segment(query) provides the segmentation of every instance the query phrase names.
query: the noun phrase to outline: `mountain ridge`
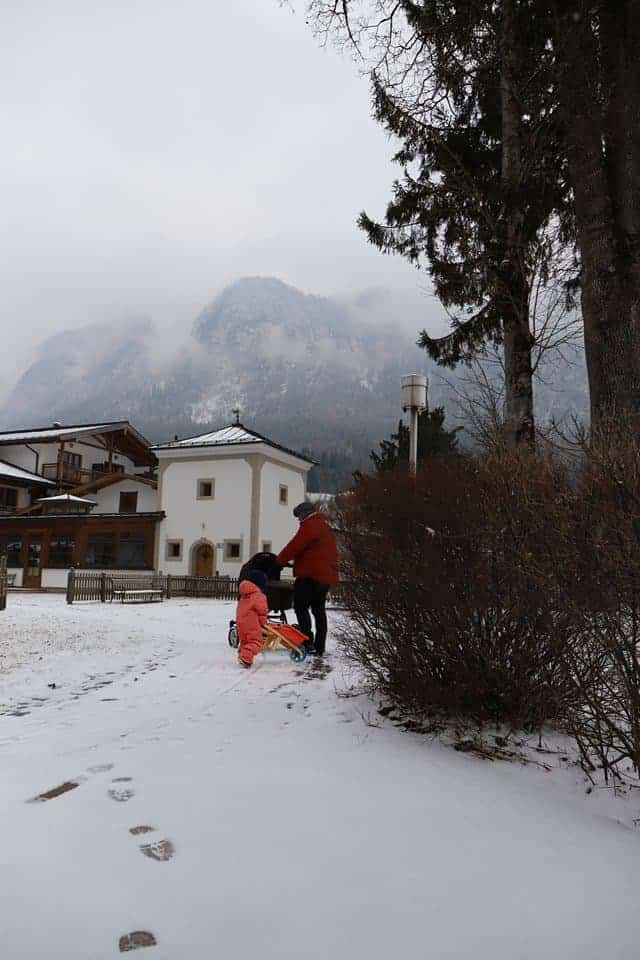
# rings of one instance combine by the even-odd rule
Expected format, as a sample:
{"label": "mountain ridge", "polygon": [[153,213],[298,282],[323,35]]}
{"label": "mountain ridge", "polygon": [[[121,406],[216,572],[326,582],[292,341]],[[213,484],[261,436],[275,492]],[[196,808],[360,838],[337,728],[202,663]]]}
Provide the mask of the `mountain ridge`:
{"label": "mountain ridge", "polygon": [[[313,482],[334,487],[349,481],[353,469],[365,466],[370,449],[396,426],[400,415],[400,377],[407,372],[427,374],[431,380],[430,405],[452,402],[452,393],[429,358],[398,325],[396,317],[400,309],[389,291],[365,290],[348,301],[305,293],[273,277],[244,277],[227,286],[203,308],[188,329],[160,329],[150,318],[137,315],[115,323],[59,332],[42,343],[32,364],[20,377],[0,410],[0,423],[7,428],[37,426],[57,421],[128,419],[155,443],[177,435],[195,435],[231,421],[238,405],[247,424],[276,441],[322,460]],[[416,315],[415,331],[424,325]],[[545,398],[547,409],[557,400]]]}

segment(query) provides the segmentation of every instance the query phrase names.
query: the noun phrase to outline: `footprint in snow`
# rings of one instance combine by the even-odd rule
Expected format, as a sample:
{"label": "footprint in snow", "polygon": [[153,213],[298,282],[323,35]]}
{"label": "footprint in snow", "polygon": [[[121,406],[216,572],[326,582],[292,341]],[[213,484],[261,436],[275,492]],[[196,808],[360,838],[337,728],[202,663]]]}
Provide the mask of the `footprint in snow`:
{"label": "footprint in snow", "polygon": [[144,856],[158,862],[166,862],[174,858],[175,852],[175,848],[172,842],[166,838],[156,839],[148,835],[157,834],[156,828],[145,824],[130,828],[129,833],[133,836],[144,836],[148,838],[140,844],[139,849]]}
{"label": "footprint in snow", "polygon": [[112,770],[115,764],[111,763],[104,763],[102,764],[97,764],[88,768],[88,771],[93,774],[96,774],[104,772],[108,772]]}
{"label": "footprint in snow", "polygon": [[79,779],[66,781],[65,782],[32,798],[28,802],[30,803],[43,802],[54,799],[67,793],[79,786]]}
{"label": "footprint in snow", "polygon": [[[49,800],[55,799],[77,788],[79,785],[87,780],[87,776],[81,775],[68,780],[29,799],[27,802],[32,803],[36,803],[45,802]],[[115,764],[109,763],[101,763],[87,768],[88,773],[94,775],[110,771]]]}
{"label": "footprint in snow", "polygon": [[119,949],[120,953],[127,952],[157,945],[157,941],[154,935],[147,931],[134,931],[120,937],[119,942]]}
{"label": "footprint in snow", "polygon": [[112,779],[112,785],[108,790],[108,796],[116,802],[127,802],[135,796],[133,788],[128,785],[132,782],[132,777],[120,777]]}
{"label": "footprint in snow", "polygon": [[160,862],[166,862],[174,858],[175,852],[174,844],[169,840],[163,839],[161,840],[152,841],[140,845],[140,849],[143,855],[148,858]]}

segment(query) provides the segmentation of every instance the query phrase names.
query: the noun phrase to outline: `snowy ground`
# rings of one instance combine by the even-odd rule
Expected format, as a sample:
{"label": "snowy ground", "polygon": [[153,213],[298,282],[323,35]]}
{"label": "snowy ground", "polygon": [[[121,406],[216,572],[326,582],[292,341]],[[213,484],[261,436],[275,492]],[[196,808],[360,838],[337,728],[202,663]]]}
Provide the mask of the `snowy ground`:
{"label": "snowy ground", "polygon": [[66,605],[62,596],[12,596],[0,622],[0,954],[3,960],[107,960],[138,944],[144,957],[177,960],[317,960],[424,960],[561,960],[636,957],[640,928],[640,834],[630,826],[640,807],[636,796],[621,801],[602,791],[587,796],[577,772],[494,763],[454,751],[427,738],[401,732],[387,722],[368,727],[361,715],[376,709],[362,699],[336,696],[342,682],[338,660],[296,669],[284,655],[268,654],[251,673],[238,670],[225,638],[231,604],[177,600],[151,606]]}

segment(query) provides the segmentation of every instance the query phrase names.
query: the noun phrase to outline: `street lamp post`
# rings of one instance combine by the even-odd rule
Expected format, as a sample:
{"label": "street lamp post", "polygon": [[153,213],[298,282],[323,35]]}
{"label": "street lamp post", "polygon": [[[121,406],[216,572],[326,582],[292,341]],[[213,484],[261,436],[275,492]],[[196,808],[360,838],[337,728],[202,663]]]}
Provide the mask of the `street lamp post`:
{"label": "street lamp post", "polygon": [[401,379],[402,393],[402,408],[404,412],[410,411],[410,433],[409,466],[411,474],[416,473],[418,458],[418,434],[419,414],[427,408],[427,378],[422,375],[406,375]]}

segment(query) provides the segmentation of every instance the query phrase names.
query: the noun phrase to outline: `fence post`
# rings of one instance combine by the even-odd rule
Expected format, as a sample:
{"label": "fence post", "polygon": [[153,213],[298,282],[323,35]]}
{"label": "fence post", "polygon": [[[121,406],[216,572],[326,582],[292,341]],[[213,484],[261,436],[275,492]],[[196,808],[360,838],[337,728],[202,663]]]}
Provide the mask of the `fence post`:
{"label": "fence post", "polygon": [[66,599],[67,604],[73,604],[75,597],[75,583],[76,573],[75,568],[72,567],[68,573]]}
{"label": "fence post", "polygon": [[7,602],[7,593],[8,587],[7,572],[6,557],[0,557],[0,610],[5,610]]}
{"label": "fence post", "polygon": [[166,599],[171,599],[171,574],[166,574],[166,588],[165,593]]}
{"label": "fence post", "polygon": [[102,572],[100,576],[100,602],[105,603],[106,601],[106,573]]}

